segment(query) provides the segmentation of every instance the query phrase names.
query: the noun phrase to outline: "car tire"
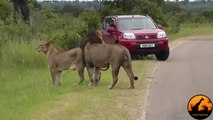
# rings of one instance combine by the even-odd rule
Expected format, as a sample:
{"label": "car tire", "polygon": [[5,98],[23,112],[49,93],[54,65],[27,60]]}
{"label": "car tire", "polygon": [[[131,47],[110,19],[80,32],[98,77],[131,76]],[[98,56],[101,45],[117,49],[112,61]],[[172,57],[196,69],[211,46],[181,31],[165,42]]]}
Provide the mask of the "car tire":
{"label": "car tire", "polygon": [[170,51],[168,47],[166,50],[160,51],[157,53],[155,55],[158,60],[163,61],[167,60],[168,56],[169,58]]}

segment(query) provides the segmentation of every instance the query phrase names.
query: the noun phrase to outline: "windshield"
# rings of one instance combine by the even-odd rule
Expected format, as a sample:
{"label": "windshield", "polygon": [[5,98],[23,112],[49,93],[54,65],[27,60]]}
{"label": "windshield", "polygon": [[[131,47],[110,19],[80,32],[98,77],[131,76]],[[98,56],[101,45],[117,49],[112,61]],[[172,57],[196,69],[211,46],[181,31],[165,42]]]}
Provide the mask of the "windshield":
{"label": "windshield", "polygon": [[118,22],[119,24],[119,29],[122,30],[134,30],[149,29],[156,29],[156,27],[152,21],[150,19],[146,18],[120,18]]}

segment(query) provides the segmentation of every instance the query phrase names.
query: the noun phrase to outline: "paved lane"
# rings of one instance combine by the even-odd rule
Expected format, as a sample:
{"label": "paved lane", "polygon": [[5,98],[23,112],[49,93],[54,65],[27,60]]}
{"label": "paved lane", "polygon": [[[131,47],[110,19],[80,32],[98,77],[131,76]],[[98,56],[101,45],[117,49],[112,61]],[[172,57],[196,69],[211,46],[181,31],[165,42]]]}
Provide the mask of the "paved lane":
{"label": "paved lane", "polygon": [[[148,120],[194,120],[188,113],[187,109],[187,105],[190,98],[197,94],[202,94],[207,95],[213,102],[213,36],[209,37],[204,37],[196,40],[192,40],[186,41],[176,47],[171,51],[171,55],[168,61],[163,62],[159,62],[153,76],[151,86],[150,86],[146,118]],[[213,114],[205,120],[213,120]]]}

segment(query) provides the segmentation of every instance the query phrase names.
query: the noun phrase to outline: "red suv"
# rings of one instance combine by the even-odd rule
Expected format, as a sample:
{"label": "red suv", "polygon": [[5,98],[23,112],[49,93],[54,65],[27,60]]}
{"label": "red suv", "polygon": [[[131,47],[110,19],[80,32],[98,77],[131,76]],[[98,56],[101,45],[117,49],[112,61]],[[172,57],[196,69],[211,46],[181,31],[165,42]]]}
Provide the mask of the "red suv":
{"label": "red suv", "polygon": [[117,16],[109,16],[105,17],[105,18],[102,25],[102,30],[103,38],[106,43],[112,44],[116,44],[116,43],[120,44],[124,46],[129,50],[132,55],[142,55],[155,54],[156,58],[159,60],[166,60],[169,56],[169,52],[168,39],[164,30],[161,29],[164,28],[160,25],[156,25],[152,18],[146,15],[121,15]]}

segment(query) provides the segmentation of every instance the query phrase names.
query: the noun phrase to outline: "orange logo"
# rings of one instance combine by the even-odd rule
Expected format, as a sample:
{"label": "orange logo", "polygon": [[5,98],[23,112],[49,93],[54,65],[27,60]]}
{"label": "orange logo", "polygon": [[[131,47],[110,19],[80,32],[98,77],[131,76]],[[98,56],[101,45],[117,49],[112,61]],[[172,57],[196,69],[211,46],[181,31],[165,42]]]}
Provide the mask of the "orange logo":
{"label": "orange logo", "polygon": [[204,119],[210,116],[210,115],[212,111],[212,103],[211,101],[207,96],[199,94],[200,95],[194,95],[196,96],[192,97],[188,103],[188,107],[187,108],[189,113],[193,118],[198,119]]}

